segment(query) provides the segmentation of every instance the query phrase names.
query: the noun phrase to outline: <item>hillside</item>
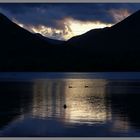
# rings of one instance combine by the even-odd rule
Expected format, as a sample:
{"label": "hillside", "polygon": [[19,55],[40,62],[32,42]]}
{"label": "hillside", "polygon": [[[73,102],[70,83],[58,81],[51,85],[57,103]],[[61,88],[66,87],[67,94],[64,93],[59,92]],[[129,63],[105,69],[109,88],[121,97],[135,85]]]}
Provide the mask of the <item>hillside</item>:
{"label": "hillside", "polygon": [[78,71],[76,72],[83,71],[140,71],[140,62],[139,64],[140,56],[140,45],[139,41],[140,27],[140,11],[138,11],[122,21],[111,27],[106,28],[102,29],[95,29],[88,32],[82,35],[76,36],[65,42],[51,39],[45,37],[39,34],[34,34],[20,27],[14,23],[1,13],[0,15],[0,41],[1,45],[0,50],[0,70],[3,71]]}

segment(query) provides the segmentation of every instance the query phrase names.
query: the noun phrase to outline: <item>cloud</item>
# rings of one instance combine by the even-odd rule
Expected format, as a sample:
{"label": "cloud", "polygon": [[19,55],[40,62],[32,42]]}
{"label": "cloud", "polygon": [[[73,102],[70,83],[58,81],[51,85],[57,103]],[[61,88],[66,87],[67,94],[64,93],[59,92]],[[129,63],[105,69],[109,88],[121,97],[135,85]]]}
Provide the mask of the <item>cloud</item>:
{"label": "cloud", "polygon": [[65,36],[68,34],[70,34],[65,30],[67,29],[58,29],[42,25],[37,25],[39,26],[35,25],[37,26],[31,25],[27,25],[17,22],[19,21],[14,20],[13,22],[14,22],[20,26],[20,27],[24,28],[33,33],[39,33],[43,35],[44,36],[54,39],[60,40],[64,40],[69,39]]}
{"label": "cloud", "polygon": [[71,18],[82,21],[91,21],[91,20],[104,22],[109,23],[114,23],[114,19],[108,13],[109,10],[110,12],[110,9],[129,9],[133,12],[140,8],[140,4],[117,4],[105,3],[107,4],[99,3],[74,3],[76,4],[71,3],[67,4],[62,3],[58,3],[50,4],[52,3],[40,4],[31,4],[33,3],[25,4],[20,3],[16,4],[12,3],[10,4],[0,4],[0,8],[5,10],[7,15],[7,16],[16,18],[19,22],[26,24],[37,25],[41,24],[46,25],[52,27],[58,28],[62,28],[65,26],[61,23],[60,25],[59,22],[60,21],[66,18]]}
{"label": "cloud", "polygon": [[35,26],[33,25],[29,25],[27,26],[15,20],[13,21],[16,23],[20,26],[34,33],[39,33],[47,37],[61,40],[65,40],[69,39],[74,36],[82,34],[92,29],[108,27],[112,26],[112,24],[108,24],[102,23],[99,21],[89,21],[91,22],[87,21],[81,21],[70,18],[68,18],[61,22],[65,23],[63,24],[65,25],[63,29],[59,29],[46,26],[42,25]]}
{"label": "cloud", "polygon": [[97,23],[99,23],[103,25],[112,25],[118,22],[126,17],[130,14],[140,9],[140,4],[138,3],[85,3],[27,3],[1,3],[0,6],[0,12],[4,13],[7,16],[14,21],[18,22],[21,25],[25,28],[33,32],[34,31],[39,32],[46,36],[54,38],[63,39],[69,38],[70,36],[75,35],[75,31],[72,27],[72,23],[69,23],[72,21],[79,26],[83,27],[82,24],[87,24],[90,28],[92,23],[94,26],[96,22],[96,26],[97,28]]}
{"label": "cloud", "polygon": [[131,15],[131,12],[127,9],[112,9],[108,12],[113,16],[115,22],[120,22],[121,21],[130,15]]}

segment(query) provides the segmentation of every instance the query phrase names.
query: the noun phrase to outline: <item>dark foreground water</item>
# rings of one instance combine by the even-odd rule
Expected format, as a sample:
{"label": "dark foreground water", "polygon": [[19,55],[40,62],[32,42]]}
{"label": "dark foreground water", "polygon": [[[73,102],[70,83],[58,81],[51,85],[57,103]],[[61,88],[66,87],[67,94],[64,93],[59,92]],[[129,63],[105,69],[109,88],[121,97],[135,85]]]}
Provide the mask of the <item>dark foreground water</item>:
{"label": "dark foreground water", "polygon": [[[140,73],[0,73],[0,136],[5,137],[10,136],[10,137],[14,136],[27,137],[31,136],[60,137],[80,137],[87,136],[85,137],[104,136],[117,136],[140,136]],[[67,106],[64,109],[64,103]]]}

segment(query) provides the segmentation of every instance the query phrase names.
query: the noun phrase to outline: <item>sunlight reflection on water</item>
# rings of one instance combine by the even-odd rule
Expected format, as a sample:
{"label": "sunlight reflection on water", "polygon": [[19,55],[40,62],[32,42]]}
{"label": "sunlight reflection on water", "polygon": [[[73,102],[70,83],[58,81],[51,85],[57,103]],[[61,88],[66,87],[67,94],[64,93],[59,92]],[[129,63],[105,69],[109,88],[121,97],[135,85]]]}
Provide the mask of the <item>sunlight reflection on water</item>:
{"label": "sunlight reflection on water", "polygon": [[[33,110],[33,115],[41,117],[56,116],[58,116],[63,119],[64,122],[68,122],[73,123],[71,122],[82,123],[97,123],[106,121],[109,117],[110,112],[105,109],[107,109],[105,105],[105,94],[106,96],[105,90],[105,86],[108,82],[105,80],[87,80],[89,79],[83,80],[85,79],[81,80],[71,79],[73,80],[40,80],[34,81],[34,89]],[[63,107],[64,103],[65,105],[66,103],[67,107],[65,110]],[[88,84],[88,87],[84,87],[87,86]]]}
{"label": "sunlight reflection on water", "polygon": [[[123,79],[123,76],[121,79],[93,78],[89,79],[79,78],[51,78],[49,77],[44,79],[35,77],[35,79],[18,81],[18,80],[11,81],[1,80],[0,83],[0,124],[0,135],[3,136],[140,136],[140,114],[139,110],[140,102],[140,77],[136,79]],[[66,106],[64,109],[64,104]]]}

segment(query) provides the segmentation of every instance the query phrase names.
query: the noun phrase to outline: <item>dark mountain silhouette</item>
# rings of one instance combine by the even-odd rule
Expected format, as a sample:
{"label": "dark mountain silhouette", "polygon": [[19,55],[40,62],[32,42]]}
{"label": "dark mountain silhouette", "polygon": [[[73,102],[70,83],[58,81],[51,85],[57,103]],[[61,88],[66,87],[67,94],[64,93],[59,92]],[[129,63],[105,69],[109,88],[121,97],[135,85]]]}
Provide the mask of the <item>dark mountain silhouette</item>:
{"label": "dark mountain silhouette", "polygon": [[140,27],[140,10],[132,15],[115,25],[109,28],[100,29],[94,30],[92,30],[80,36],[74,37],[69,40],[68,39],[67,45],[76,48],[80,48],[87,54],[88,59],[93,61],[91,65],[89,66],[93,67],[91,69],[99,71],[105,70],[110,71],[139,71],[140,69],[140,62],[139,64],[140,56],[139,54],[140,50],[140,43],[139,39]]}
{"label": "dark mountain silhouette", "polygon": [[139,43],[140,25],[140,10],[114,26],[102,29],[95,29],[88,32],[82,35],[74,37],[65,42],[61,41],[57,41],[52,39],[46,38],[39,34],[34,34],[20,27],[11,21],[5,16],[2,14],[0,14],[0,40],[1,44],[0,51],[0,70],[3,71],[140,71],[140,62],[139,64],[140,56],[140,47]]}
{"label": "dark mountain silhouette", "polygon": [[65,43],[66,41],[57,40],[46,37],[40,34],[41,33],[36,33],[35,35],[39,37],[39,38],[44,40],[48,42],[49,43],[53,44],[54,45],[61,45]]}
{"label": "dark mountain silhouette", "polygon": [[42,37],[38,37],[38,35],[36,35],[20,27],[16,24],[11,21],[5,16],[2,14],[0,14],[0,41],[1,45],[0,50],[0,70],[3,71],[29,71],[48,70],[55,69],[55,67],[58,67],[58,61],[56,64],[56,60],[60,60],[57,58],[52,56],[56,56],[61,52],[58,52],[62,49],[60,45],[59,50],[57,44],[55,47],[54,43],[49,43],[51,42],[47,40],[49,39],[45,39]]}

